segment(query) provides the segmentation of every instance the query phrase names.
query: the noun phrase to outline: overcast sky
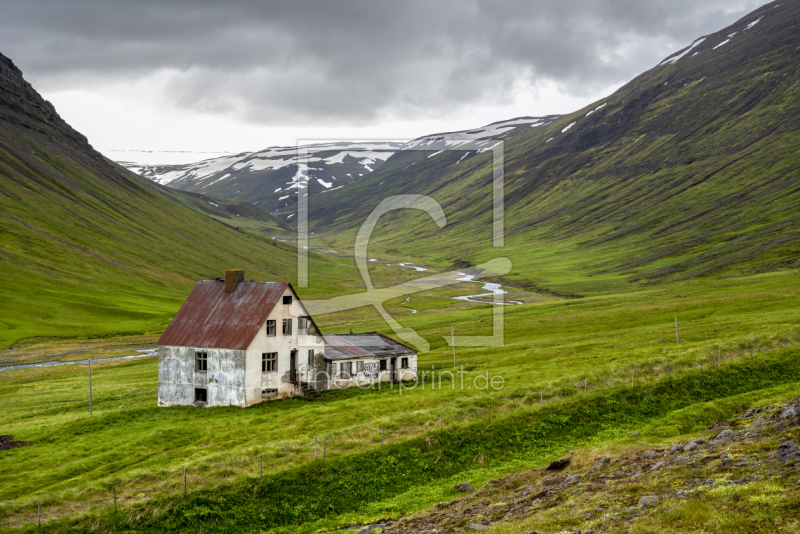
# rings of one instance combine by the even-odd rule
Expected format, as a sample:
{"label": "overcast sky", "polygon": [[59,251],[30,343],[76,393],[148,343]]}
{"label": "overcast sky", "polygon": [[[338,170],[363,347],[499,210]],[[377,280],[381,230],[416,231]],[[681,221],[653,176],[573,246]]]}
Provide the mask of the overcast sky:
{"label": "overcast sky", "polygon": [[[344,139],[408,139],[435,132],[469,129],[507,118],[572,112],[606,95],[698,37],[723,28],[766,2],[762,0],[558,0],[348,1],[227,2],[127,0],[0,1],[0,51],[12,59],[32,83],[71,125],[89,137],[90,143],[113,159],[135,159],[145,163],[193,161],[221,152],[250,151],[276,145],[294,145],[299,140]],[[182,154],[129,152],[138,150],[189,152]]]}

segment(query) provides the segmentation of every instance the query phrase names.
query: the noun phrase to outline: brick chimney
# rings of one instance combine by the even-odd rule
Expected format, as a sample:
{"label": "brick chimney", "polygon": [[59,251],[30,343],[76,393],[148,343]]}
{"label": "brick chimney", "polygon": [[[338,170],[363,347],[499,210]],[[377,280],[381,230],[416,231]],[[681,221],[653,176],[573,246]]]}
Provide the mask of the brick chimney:
{"label": "brick chimney", "polygon": [[240,269],[231,269],[226,271],[225,282],[225,289],[226,293],[233,293],[240,282],[244,281],[244,271]]}

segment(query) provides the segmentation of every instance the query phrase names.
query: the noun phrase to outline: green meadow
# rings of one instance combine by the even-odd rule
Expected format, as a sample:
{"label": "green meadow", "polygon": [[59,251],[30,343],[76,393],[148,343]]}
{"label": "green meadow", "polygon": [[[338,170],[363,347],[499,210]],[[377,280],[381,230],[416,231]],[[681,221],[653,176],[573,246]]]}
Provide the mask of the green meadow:
{"label": "green meadow", "polygon": [[[156,408],[157,359],[93,364],[93,416],[88,413],[88,368],[84,365],[6,371],[0,374],[0,429],[34,445],[5,451],[0,455],[2,523],[10,529],[32,529],[38,502],[51,531],[195,531],[201,523],[206,531],[226,531],[238,520],[241,529],[320,532],[360,522],[410,513],[453,497],[453,486],[464,479],[478,486],[494,477],[545,464],[569,449],[625,442],[628,432],[639,430],[648,441],[672,438],[726,418],[752,400],[769,397],[776,401],[800,394],[796,344],[800,337],[798,301],[800,275],[786,271],[743,277],[694,280],[575,299],[540,297],[518,289],[511,293],[528,303],[504,308],[504,347],[455,348],[458,367],[454,374],[452,350],[443,340],[453,326],[457,335],[491,335],[492,307],[449,299],[480,287],[473,283],[393,300],[386,308],[432,343],[430,352],[420,354],[419,369],[426,381],[372,390],[351,389],[324,393],[321,403],[297,399],[266,403],[247,408]],[[357,331],[387,330],[374,311],[364,308],[345,314],[318,317],[323,332],[344,332],[357,322]],[[405,276],[407,269],[375,266],[376,278]],[[520,431],[541,424],[541,433],[521,438]],[[112,491],[116,491],[120,511],[112,514]],[[495,378],[502,388],[485,388],[486,380]],[[679,320],[680,344],[675,342],[675,313]],[[187,474],[188,497],[183,497],[183,468]]]}

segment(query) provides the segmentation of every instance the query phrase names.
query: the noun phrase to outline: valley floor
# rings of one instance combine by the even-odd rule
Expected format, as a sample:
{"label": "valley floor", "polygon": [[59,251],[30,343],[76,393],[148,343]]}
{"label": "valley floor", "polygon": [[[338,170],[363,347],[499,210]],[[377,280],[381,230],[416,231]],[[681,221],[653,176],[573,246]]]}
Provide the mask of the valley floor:
{"label": "valley floor", "polygon": [[[715,517],[711,490],[695,497],[690,479],[732,480],[718,458],[724,449],[706,450],[685,469],[701,468],[692,476],[672,468],[673,456],[665,456],[669,468],[650,474],[650,464],[635,454],[660,449],[701,436],[700,428],[730,420],[747,407],[773,405],[800,394],[800,384],[790,361],[800,339],[799,276],[789,271],[744,277],[697,280],[581,299],[539,298],[521,291],[514,295],[527,303],[505,307],[504,347],[456,347],[460,374],[451,379],[452,349],[444,342],[453,324],[457,335],[487,335],[492,333],[492,306],[452,300],[451,288],[395,300],[386,305],[403,325],[416,329],[431,345],[431,352],[420,354],[419,370],[428,372],[425,385],[405,384],[400,389],[330,391],[318,403],[299,399],[261,404],[247,409],[156,408],[157,361],[151,358],[93,365],[93,415],[89,417],[87,369],[82,365],[0,372],[0,432],[34,444],[0,452],[0,524],[11,531],[33,530],[39,502],[49,531],[195,531],[203,506],[212,511],[206,532],[225,531],[234,508],[250,502],[240,495],[275,483],[274,499],[314,499],[315,506],[298,500],[292,513],[267,508],[254,511],[239,531],[319,532],[417,513],[458,496],[455,485],[468,479],[479,491],[466,501],[416,515],[412,521],[447,523],[447,528],[466,530],[460,521],[495,522],[487,507],[502,501],[503,516],[525,496],[512,491],[530,484],[536,496],[545,480],[539,470],[571,449],[572,465],[566,472],[582,474],[577,486],[555,481],[556,493],[491,527],[495,532],[555,531],[563,526],[584,529],[609,513],[617,516],[601,521],[608,529],[639,529],[668,520],[671,507],[691,507],[694,519]],[[123,340],[57,342],[20,348],[20,362],[39,352],[53,358],[80,359],[89,354],[119,354],[153,342],[149,337]],[[324,332],[343,331],[358,322],[357,330],[387,330],[373,310],[366,308],[318,318]],[[762,463],[789,434],[775,427],[756,441],[737,438],[730,451]],[[684,502],[671,497],[653,510],[629,510],[643,493],[663,495],[680,488],[691,494]],[[586,474],[591,460],[603,453],[613,459],[608,472]],[[765,481],[749,487],[764,488],[766,502],[774,498],[769,483],[792,489],[790,480]],[[734,507],[758,510],[758,493],[744,493]],[[518,432],[546,423],[543,437],[525,441]],[[484,388],[484,377],[502,376],[503,388]],[[745,485],[719,484],[730,500]],[[315,458],[314,442],[325,443],[326,464]],[[662,397],[652,411],[635,413],[656,394]],[[386,478],[368,479],[359,469],[378,469]],[[607,412],[591,417],[579,411],[602,406]],[[676,345],[674,315],[679,317],[680,343]],[[188,496],[183,499],[183,468],[187,474]],[[113,491],[121,511],[112,514]],[[627,434],[641,431],[641,440],[629,440]],[[715,381],[731,374],[730,386]],[[430,376],[444,377],[433,389]],[[737,431],[747,421],[733,419]],[[761,471],[742,469],[749,477]]]}

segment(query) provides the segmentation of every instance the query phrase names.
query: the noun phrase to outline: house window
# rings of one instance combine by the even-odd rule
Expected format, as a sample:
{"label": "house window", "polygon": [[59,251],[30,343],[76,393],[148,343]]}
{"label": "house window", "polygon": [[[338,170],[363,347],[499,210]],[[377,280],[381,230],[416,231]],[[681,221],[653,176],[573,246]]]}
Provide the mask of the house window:
{"label": "house window", "polygon": [[300,334],[304,335],[308,333],[308,318],[306,317],[300,317],[298,320],[298,334]]}
{"label": "house window", "polygon": [[405,357],[407,358],[401,358],[401,368],[404,369],[408,369],[409,367],[409,358]]}
{"label": "house window", "polygon": [[196,352],[195,359],[195,370],[198,371],[203,372],[207,371],[207,353],[203,352]]}
{"label": "house window", "polygon": [[262,353],[262,373],[271,372],[277,371],[277,353]]}
{"label": "house window", "polygon": [[207,389],[203,388],[195,388],[195,402],[207,402]]}
{"label": "house window", "polygon": [[387,369],[387,361],[386,359],[382,359],[381,361],[380,359],[380,371],[386,371]]}
{"label": "house window", "polygon": [[276,320],[267,320],[266,323],[266,335],[269,336],[275,336],[276,334]]}
{"label": "house window", "polygon": [[364,363],[363,361],[359,361],[357,362],[356,363],[356,374],[363,373],[364,369]]}
{"label": "house window", "polygon": [[283,303],[284,305],[288,305],[292,303],[292,296],[290,295],[287,295],[283,296]]}
{"label": "house window", "polygon": [[315,352],[313,349],[309,349],[307,353],[308,357],[307,365],[311,368],[314,364],[314,356]]}
{"label": "house window", "polygon": [[352,374],[352,362],[342,362],[340,365],[340,375],[344,378],[350,378]]}
{"label": "house window", "polygon": [[292,319],[283,319],[282,327],[282,331],[283,335],[291,335],[292,333]]}

